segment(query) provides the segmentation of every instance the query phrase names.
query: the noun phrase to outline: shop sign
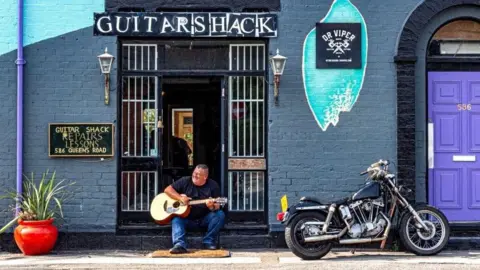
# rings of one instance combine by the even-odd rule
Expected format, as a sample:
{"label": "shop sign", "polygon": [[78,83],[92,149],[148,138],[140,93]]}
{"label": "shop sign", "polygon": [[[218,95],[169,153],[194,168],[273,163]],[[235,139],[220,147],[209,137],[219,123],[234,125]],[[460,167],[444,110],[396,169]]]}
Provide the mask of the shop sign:
{"label": "shop sign", "polygon": [[357,69],[362,68],[362,63],[361,54],[362,50],[361,45],[361,23],[316,23],[316,67],[319,69],[336,69],[340,68]]}
{"label": "shop sign", "polygon": [[97,157],[114,156],[114,128],[113,124],[107,123],[50,123],[49,126],[48,136],[49,140],[49,157]]}
{"label": "shop sign", "polygon": [[94,13],[94,35],[119,36],[153,36],[157,37],[166,36],[211,37],[277,37],[277,18],[276,14],[264,13],[187,13],[165,12],[144,12],[140,13],[124,12],[114,12],[110,13]]}

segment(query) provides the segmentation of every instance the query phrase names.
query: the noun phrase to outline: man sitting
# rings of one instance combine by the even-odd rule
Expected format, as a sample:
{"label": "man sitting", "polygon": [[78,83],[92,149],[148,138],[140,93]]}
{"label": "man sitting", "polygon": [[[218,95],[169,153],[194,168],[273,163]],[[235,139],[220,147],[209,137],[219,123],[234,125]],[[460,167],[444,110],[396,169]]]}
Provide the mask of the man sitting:
{"label": "man sitting", "polygon": [[[204,248],[212,250],[217,249],[215,241],[220,230],[224,224],[225,215],[218,203],[214,203],[212,200],[208,200],[205,205],[192,205],[190,213],[187,218],[174,217],[171,222],[172,226],[172,237],[173,247],[169,252],[173,254],[187,253],[187,246],[185,237],[187,228],[206,227],[208,230],[203,239],[203,244]],[[196,167],[192,175],[183,177],[179,179],[165,189],[164,192],[173,199],[182,201],[183,203],[188,204],[189,200],[195,200],[212,198],[216,198],[220,196],[220,189],[218,184],[213,180],[208,178],[208,166],[201,164]]]}

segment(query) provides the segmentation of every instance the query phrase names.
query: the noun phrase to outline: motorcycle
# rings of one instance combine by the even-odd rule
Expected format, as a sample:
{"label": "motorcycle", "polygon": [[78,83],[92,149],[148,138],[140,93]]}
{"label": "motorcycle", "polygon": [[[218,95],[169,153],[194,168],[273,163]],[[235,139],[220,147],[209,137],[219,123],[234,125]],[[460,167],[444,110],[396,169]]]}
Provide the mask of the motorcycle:
{"label": "motorcycle", "polygon": [[285,240],[288,247],[295,255],[305,260],[313,260],[320,259],[328,253],[334,244],[349,245],[380,242],[383,250],[395,217],[395,226],[399,231],[400,240],[407,249],[417,255],[434,255],[440,252],[448,242],[450,231],[448,220],[442,212],[436,208],[426,204],[418,204],[413,206],[401,195],[405,191],[410,192],[410,190],[398,185],[396,176],[388,171],[389,160],[379,160],[368,167],[361,175],[368,174],[365,185],[351,196],[331,203],[326,203],[314,197],[302,197],[298,203],[277,214],[277,219],[286,226],[285,231]]}

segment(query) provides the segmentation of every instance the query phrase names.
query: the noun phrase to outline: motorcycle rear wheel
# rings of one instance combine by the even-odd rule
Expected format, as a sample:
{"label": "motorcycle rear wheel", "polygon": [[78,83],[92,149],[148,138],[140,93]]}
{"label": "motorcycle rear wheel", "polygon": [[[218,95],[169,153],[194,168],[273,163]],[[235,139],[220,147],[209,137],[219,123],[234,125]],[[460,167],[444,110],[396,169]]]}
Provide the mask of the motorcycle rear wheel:
{"label": "motorcycle rear wheel", "polygon": [[285,231],[285,239],[286,243],[289,248],[296,256],[301,258],[305,260],[317,260],[323,257],[331,250],[332,244],[331,242],[325,242],[303,243],[303,235],[300,228],[304,222],[311,221],[318,221],[323,222],[327,219],[324,214],[316,212],[306,212],[298,215],[294,217],[294,218],[286,228]]}

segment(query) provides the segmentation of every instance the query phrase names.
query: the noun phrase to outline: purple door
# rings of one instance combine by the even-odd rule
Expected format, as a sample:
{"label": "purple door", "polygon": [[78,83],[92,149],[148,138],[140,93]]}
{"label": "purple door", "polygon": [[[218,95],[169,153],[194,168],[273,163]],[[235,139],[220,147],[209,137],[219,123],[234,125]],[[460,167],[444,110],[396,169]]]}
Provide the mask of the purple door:
{"label": "purple door", "polygon": [[429,182],[429,203],[437,207],[444,212],[449,221],[480,221],[480,91],[480,72],[428,72],[428,152]]}

